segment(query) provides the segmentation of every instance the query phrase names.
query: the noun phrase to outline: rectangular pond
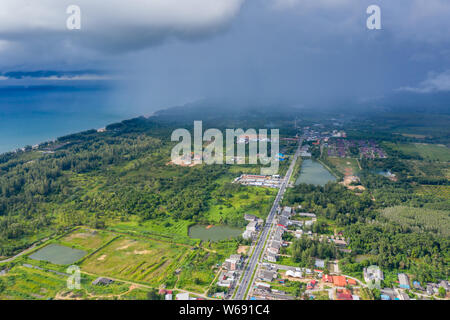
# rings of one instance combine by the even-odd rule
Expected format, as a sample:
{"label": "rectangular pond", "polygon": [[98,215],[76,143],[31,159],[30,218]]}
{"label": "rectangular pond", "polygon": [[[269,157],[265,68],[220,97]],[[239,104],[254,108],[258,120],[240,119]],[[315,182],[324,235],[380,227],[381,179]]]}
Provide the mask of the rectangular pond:
{"label": "rectangular pond", "polygon": [[302,162],[300,175],[295,183],[297,185],[302,183],[309,184],[324,186],[329,182],[333,182],[337,180],[322,164],[316,161],[310,159],[306,159]]}
{"label": "rectangular pond", "polygon": [[198,225],[194,225],[189,228],[189,237],[196,239],[200,239],[204,241],[218,241],[227,239],[236,238],[241,235],[243,231],[241,229],[228,226],[216,226]]}
{"label": "rectangular pond", "polygon": [[87,252],[82,250],[72,248],[56,244],[51,244],[46,246],[34,253],[29,256],[32,259],[42,261],[46,261],[50,262],[54,264],[65,265],[71,264],[77,261],[87,254]]}

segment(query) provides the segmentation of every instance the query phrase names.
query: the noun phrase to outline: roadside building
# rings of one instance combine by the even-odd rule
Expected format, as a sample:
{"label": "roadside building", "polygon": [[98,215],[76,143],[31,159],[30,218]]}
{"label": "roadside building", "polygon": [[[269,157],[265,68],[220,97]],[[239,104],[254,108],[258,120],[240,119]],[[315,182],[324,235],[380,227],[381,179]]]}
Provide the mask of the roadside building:
{"label": "roadside building", "polygon": [[399,284],[400,288],[409,289],[410,289],[409,279],[407,275],[403,273],[399,273],[401,274],[398,274]]}
{"label": "roadside building", "polygon": [[266,259],[270,262],[276,262],[277,260],[277,255],[269,251],[266,254]]}
{"label": "roadside building", "polygon": [[259,277],[262,281],[271,282],[276,278],[276,272],[267,270],[261,270],[259,274]]}
{"label": "roadside building", "polygon": [[269,291],[270,291],[270,286],[271,288],[270,284],[265,283],[261,282],[256,282],[255,285],[256,288],[260,290]]}

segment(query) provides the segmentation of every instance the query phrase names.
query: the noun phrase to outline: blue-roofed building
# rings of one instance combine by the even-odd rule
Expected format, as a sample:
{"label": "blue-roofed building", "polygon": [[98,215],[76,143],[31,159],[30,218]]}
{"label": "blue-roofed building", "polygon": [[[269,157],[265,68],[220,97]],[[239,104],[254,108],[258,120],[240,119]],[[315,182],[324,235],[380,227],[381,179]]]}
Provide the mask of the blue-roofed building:
{"label": "blue-roofed building", "polygon": [[382,294],[380,297],[381,297],[381,300],[391,300],[390,296]]}

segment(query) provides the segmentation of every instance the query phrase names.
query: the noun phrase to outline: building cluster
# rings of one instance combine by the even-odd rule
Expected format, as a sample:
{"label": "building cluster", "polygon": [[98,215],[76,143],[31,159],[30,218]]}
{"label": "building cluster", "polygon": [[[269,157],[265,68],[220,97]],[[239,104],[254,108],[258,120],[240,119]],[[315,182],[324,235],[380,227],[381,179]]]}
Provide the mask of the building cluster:
{"label": "building cluster", "polygon": [[327,147],[328,156],[345,158],[346,157],[352,156],[351,150],[354,149],[358,150],[359,156],[362,158],[367,158],[371,159],[380,158],[387,158],[386,154],[375,142],[371,140],[368,141],[362,140],[331,139],[323,146]]}
{"label": "building cluster", "polygon": [[234,179],[233,183],[239,183],[243,185],[258,186],[262,187],[275,188],[280,188],[281,184],[282,184],[282,180],[279,175],[257,175],[243,174],[235,179]]}
{"label": "building cluster", "polygon": [[265,222],[261,219],[253,215],[246,214],[244,217],[245,220],[249,222],[247,225],[245,230],[242,236],[245,240],[253,240],[256,238],[260,228],[263,224]]}
{"label": "building cluster", "polygon": [[272,233],[266,248],[265,255],[266,260],[272,262],[276,262],[279,254],[280,248],[283,246],[287,246],[287,244],[283,241],[282,237],[284,233],[287,229],[290,224],[290,218],[293,211],[291,207],[284,207],[279,213],[277,217],[277,224]]}
{"label": "building cluster", "polygon": [[234,288],[241,274],[242,269],[244,264],[244,260],[242,256],[238,254],[233,254],[223,263],[222,270],[219,276],[219,279],[217,283],[217,286],[225,288],[230,289]]}
{"label": "building cluster", "polygon": [[300,149],[300,156],[303,157],[311,157],[312,155],[309,151],[310,146],[306,144],[307,145],[303,145]]}

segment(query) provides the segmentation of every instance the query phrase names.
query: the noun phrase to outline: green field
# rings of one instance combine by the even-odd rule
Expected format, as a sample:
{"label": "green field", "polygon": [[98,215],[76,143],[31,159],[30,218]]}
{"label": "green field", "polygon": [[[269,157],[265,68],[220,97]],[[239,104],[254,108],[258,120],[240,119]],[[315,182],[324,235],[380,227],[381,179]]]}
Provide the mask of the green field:
{"label": "green field", "polygon": [[208,222],[214,224],[230,224],[236,226],[242,226],[244,214],[252,214],[261,218],[265,219],[268,214],[277,191],[276,189],[248,186],[244,186],[236,185],[235,189],[215,192],[213,199],[210,200],[209,209],[205,214],[205,216]]}
{"label": "green field", "polygon": [[93,286],[92,281],[97,277],[81,274],[81,288],[72,290],[67,289],[67,277],[44,270],[40,270],[18,265],[10,270],[5,276],[0,277],[0,300],[37,300],[60,299],[100,299],[104,300],[113,299],[122,299],[126,300],[131,299],[147,299],[148,288],[135,286],[121,282],[115,282],[107,286]]}
{"label": "green field", "polygon": [[407,155],[414,157],[419,156],[425,160],[448,162],[450,161],[450,148],[443,145],[424,144],[420,143],[408,144],[395,144],[389,143],[388,146],[392,148],[396,149]]}
{"label": "green field", "polygon": [[436,210],[420,208],[415,208],[400,206],[383,209],[382,216],[385,218],[400,225],[409,227],[417,232],[429,232],[447,237],[450,236],[450,213],[447,211]]}

